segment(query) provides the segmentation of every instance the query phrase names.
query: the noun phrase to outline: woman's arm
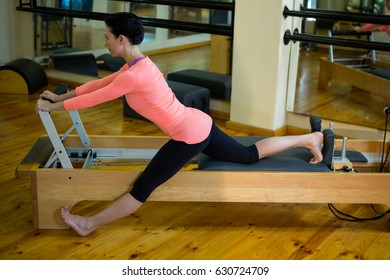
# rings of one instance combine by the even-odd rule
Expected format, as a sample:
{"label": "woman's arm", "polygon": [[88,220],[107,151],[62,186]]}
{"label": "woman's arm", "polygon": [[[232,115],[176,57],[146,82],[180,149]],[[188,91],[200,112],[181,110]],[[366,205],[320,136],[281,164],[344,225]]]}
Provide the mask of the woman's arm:
{"label": "woman's arm", "polygon": [[374,32],[378,31],[378,30],[381,25],[377,24],[373,24],[370,23],[363,25],[361,29],[362,32]]}
{"label": "woman's arm", "polygon": [[119,74],[123,72],[124,67],[123,66],[120,70],[102,78],[90,81],[76,88],[77,95],[82,95],[87,94],[91,92],[93,92],[110,84]]}
{"label": "woman's arm", "polygon": [[136,90],[138,83],[138,76],[134,73],[127,73],[125,72],[118,76],[109,84],[104,87],[98,89],[87,94],[80,94],[77,91],[77,96],[73,98],[64,101],[63,107],[68,111],[84,109],[112,100],[116,99],[128,93],[132,90]]}
{"label": "woman's arm", "polygon": [[54,93],[50,91],[46,90],[41,94],[36,106],[36,112],[38,113],[39,110],[46,111],[57,111],[66,110],[65,106],[63,101],[76,97],[80,95],[86,94],[97,89],[102,88],[106,86],[112,82],[118,75],[120,71],[114,73],[101,79],[95,80],[87,83],[77,88],[78,92],[76,94],[76,89],[60,95]]}

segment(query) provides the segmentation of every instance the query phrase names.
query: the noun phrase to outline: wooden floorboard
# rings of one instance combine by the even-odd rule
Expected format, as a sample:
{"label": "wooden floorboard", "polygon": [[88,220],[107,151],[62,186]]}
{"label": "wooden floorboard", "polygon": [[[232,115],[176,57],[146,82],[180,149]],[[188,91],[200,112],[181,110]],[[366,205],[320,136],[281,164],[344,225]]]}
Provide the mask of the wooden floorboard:
{"label": "wooden floorboard", "polygon": [[[39,92],[31,95],[0,94],[0,150],[2,156],[0,162],[0,259],[78,259],[127,259],[131,260],[172,259],[194,260],[227,259],[257,260],[266,259],[286,260],[293,259],[305,260],[316,259],[334,260],[345,259],[390,260],[390,217],[368,222],[350,222],[342,221],[334,217],[325,204],[275,204],[253,203],[210,203],[148,202],[134,214],[102,227],[88,237],[80,237],[72,230],[35,230],[32,226],[32,208],[31,185],[28,177],[15,178],[15,169],[36,141],[45,131],[34,111],[35,102],[39,97]],[[150,123],[123,117],[121,100],[116,100],[96,107],[80,111],[80,115],[89,134],[106,135],[164,135],[159,129]],[[91,215],[107,206],[108,202],[85,201],[77,205],[73,211],[85,215]],[[369,205],[336,205],[342,210],[353,215],[364,216],[376,215]],[[51,114],[60,130],[66,129],[69,125],[68,115],[61,112]],[[224,121],[216,120],[218,125],[230,135],[247,135],[244,133],[224,128]],[[164,66],[164,57],[155,57],[162,68],[173,67],[170,65]],[[178,56],[171,55],[167,62]],[[385,210],[382,206],[378,206],[378,210]]]}

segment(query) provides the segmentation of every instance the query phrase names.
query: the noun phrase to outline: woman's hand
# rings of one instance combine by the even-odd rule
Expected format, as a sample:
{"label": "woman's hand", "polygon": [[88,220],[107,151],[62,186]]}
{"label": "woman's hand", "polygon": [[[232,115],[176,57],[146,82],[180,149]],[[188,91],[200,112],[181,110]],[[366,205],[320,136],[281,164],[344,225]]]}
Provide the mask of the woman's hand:
{"label": "woman's hand", "polygon": [[65,110],[64,105],[63,99],[64,100],[71,98],[75,96],[75,92],[73,91],[66,93],[67,94],[58,95],[50,91],[46,90],[40,95],[40,99],[38,99],[35,109],[37,115],[39,111],[44,111],[48,112],[53,111],[58,111]]}
{"label": "woman's hand", "polygon": [[41,99],[48,100],[55,103],[56,102],[61,101],[60,98],[60,96],[48,90],[45,90],[40,96]]}
{"label": "woman's hand", "polygon": [[53,104],[46,100],[40,99],[38,99],[35,109],[36,113],[38,114],[39,111],[43,111],[50,112],[52,110],[52,106]]}

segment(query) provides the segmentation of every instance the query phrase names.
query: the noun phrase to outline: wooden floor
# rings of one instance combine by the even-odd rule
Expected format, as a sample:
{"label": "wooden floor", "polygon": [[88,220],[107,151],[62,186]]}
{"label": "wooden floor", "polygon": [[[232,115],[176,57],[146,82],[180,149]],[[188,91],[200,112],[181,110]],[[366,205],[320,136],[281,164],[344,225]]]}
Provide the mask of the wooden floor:
{"label": "wooden floor", "polygon": [[[33,112],[39,93],[31,95],[18,95],[0,94],[0,151],[2,156],[0,162],[0,259],[115,259],[144,260],[175,259],[192,260],[231,259],[254,260],[260,259],[277,260],[298,260],[305,259],[338,260],[345,259],[390,260],[390,217],[368,222],[346,222],[335,218],[328,209],[326,204],[273,204],[251,203],[205,203],[149,202],[134,214],[102,227],[88,237],[80,237],[72,230],[35,230],[32,226],[30,178],[17,178],[14,173],[17,166],[40,135],[46,134],[39,118]],[[114,135],[163,135],[161,131],[150,123],[122,117],[122,100],[118,100],[79,112],[89,134]],[[96,202],[86,201],[76,206],[74,212],[89,215],[106,207],[108,202]],[[356,216],[370,216],[375,215],[369,205],[336,205],[342,210]],[[152,57],[162,69],[172,69],[173,65],[169,61],[179,62],[177,53],[169,55]],[[67,114],[62,112],[52,113],[53,118],[61,131],[69,126]],[[217,124],[228,133],[234,135],[245,135],[245,133],[226,129],[223,122],[217,120]],[[185,57],[196,58],[195,53],[187,53]]]}

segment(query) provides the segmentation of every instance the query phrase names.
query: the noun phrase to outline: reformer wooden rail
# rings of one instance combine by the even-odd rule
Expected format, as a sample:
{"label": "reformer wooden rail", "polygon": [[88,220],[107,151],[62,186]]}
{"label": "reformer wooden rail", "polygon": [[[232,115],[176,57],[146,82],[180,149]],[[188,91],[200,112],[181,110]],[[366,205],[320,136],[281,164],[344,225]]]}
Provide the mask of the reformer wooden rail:
{"label": "reformer wooden rail", "polygon": [[[280,172],[258,171],[216,171],[196,170],[196,163],[191,164],[154,191],[149,201],[232,202],[295,203],[339,203],[382,204],[390,207],[390,173],[378,173],[382,141],[349,140],[348,149],[362,152],[368,158],[368,162],[354,163],[354,169],[359,172]],[[41,136],[17,168],[17,174],[31,176],[33,208],[33,224],[36,229],[55,229],[68,228],[62,221],[59,213],[60,207],[67,205],[71,208],[79,202],[89,200],[112,200],[129,191],[132,182],[136,179],[151,156],[138,156],[131,158],[127,156],[100,159],[95,155],[93,164],[85,168],[85,157],[80,157],[78,151],[71,168],[60,168],[54,163],[48,167],[44,167],[53,153],[53,146],[48,136]],[[103,150],[128,149],[133,151],[157,150],[169,139],[164,137],[106,136],[89,136],[90,145],[86,148],[75,135],[68,135],[62,142],[66,150],[73,151]],[[336,140],[336,149],[341,147],[341,141]]]}
{"label": "reformer wooden rail", "polygon": [[[350,67],[346,64],[338,62],[333,62],[325,58],[320,58],[320,68],[319,79],[318,84],[319,88],[327,90],[332,86],[332,81],[337,80],[367,91],[371,93],[385,98],[389,98],[388,90],[390,85],[390,80],[370,73],[366,71],[362,70],[358,68]],[[390,64],[376,60],[375,67],[382,67],[385,69],[390,69]]]}

